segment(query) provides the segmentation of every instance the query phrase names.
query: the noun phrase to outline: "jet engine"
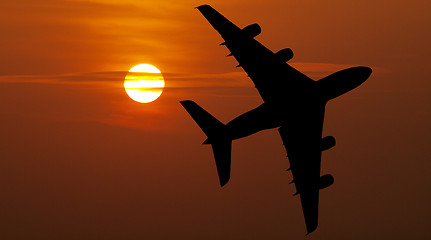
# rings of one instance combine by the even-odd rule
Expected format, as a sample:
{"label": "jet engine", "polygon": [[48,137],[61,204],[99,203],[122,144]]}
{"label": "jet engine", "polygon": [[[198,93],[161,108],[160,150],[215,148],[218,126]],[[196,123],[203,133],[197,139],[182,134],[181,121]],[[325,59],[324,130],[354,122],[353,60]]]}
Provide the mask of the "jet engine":
{"label": "jet engine", "polygon": [[285,48],[287,49],[283,49],[277,52],[275,55],[280,58],[281,61],[286,62],[293,58],[294,55],[292,50],[289,48]]}
{"label": "jet engine", "polygon": [[334,183],[334,179],[332,175],[328,174],[324,175],[320,177],[319,185],[319,189],[323,189],[328,187],[330,186]]}
{"label": "jet engine", "polygon": [[335,138],[332,136],[327,136],[323,138],[322,137],[321,144],[321,151],[324,151],[329,149],[335,146],[336,144]]}
{"label": "jet engine", "polygon": [[246,36],[253,38],[257,36],[261,33],[261,28],[258,24],[254,23],[254,24],[249,25],[243,28],[242,31]]}

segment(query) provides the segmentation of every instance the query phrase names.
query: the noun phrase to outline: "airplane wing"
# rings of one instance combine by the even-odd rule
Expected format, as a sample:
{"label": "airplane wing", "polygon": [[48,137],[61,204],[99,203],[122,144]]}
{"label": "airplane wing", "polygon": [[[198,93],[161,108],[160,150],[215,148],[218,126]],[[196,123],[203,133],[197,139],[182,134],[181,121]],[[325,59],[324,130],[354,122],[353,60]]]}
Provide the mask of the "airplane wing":
{"label": "airplane wing", "polygon": [[295,195],[299,193],[307,230],[308,234],[312,232],[317,228],[318,222],[318,214],[319,192],[321,185],[320,176],[321,160],[322,138],[322,133],[324,113],[324,106],[306,108],[299,113],[295,113],[295,118],[291,118],[289,122],[285,123],[279,128],[279,132],[286,150],[290,165],[290,170],[293,176],[293,182],[297,191]]}
{"label": "airplane wing", "polygon": [[241,29],[234,24],[209,5],[202,5],[196,8],[200,11],[213,27],[214,29],[218,31],[225,40],[229,40],[236,37],[237,35],[241,33]]}
{"label": "airplane wing", "polygon": [[[265,47],[253,38],[261,32],[259,25],[253,24],[242,29],[238,27],[214,9],[208,5],[202,5],[197,8],[226,42],[221,43],[228,48],[231,54],[238,62],[254,83],[264,102],[273,106],[272,110],[281,123],[279,131],[288,156],[295,185],[301,201],[308,234],[312,232],[318,227],[318,212],[319,190],[333,183],[332,175],[320,177],[321,157],[321,151],[328,148],[323,146],[322,134],[324,114],[326,101],[322,101],[320,94],[315,86],[316,82],[309,78],[286,63],[293,55],[290,49],[285,49],[275,53]],[[301,102],[301,104],[293,104],[292,101]],[[331,143],[325,145],[330,147]]]}
{"label": "airplane wing", "polygon": [[[229,56],[233,56],[239,63],[238,67],[242,67],[254,83],[257,89],[265,102],[269,101],[272,96],[278,96],[273,93],[274,89],[286,89],[286,82],[295,84],[314,81],[309,78],[286,63],[293,55],[290,49],[285,49],[274,53],[253,38],[260,33],[261,30],[258,24],[252,24],[242,29],[238,27],[209,5],[202,5],[197,8],[214,28],[221,35],[225,42],[221,44],[226,46],[230,52]],[[288,54],[292,54],[289,59]]]}

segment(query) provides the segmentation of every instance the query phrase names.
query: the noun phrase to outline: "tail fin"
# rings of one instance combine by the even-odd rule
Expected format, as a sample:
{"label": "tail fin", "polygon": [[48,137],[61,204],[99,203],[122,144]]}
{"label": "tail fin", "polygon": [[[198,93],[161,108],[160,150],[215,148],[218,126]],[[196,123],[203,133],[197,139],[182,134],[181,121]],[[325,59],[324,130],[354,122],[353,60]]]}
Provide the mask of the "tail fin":
{"label": "tail fin", "polygon": [[205,143],[210,143],[212,147],[217,169],[220,183],[221,186],[223,186],[228,182],[230,178],[231,158],[231,145],[232,141],[226,133],[225,125],[218,120],[194,102],[190,100],[186,100],[184,101],[180,101],[181,104],[191,116],[203,131],[207,135],[208,139]]}

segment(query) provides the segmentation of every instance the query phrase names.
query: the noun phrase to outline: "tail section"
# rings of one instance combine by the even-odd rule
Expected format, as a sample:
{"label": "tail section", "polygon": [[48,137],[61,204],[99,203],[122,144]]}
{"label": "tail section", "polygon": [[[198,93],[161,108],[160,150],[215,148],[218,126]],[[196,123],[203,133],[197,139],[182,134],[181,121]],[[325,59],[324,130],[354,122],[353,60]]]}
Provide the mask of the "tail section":
{"label": "tail section", "polygon": [[218,174],[221,187],[222,187],[228,182],[230,178],[231,164],[231,148],[232,142],[231,140],[227,140],[225,141],[218,141],[211,143],[216,164]]}
{"label": "tail section", "polygon": [[232,141],[226,132],[225,125],[218,120],[194,102],[190,100],[186,100],[184,101],[179,101],[182,105],[195,121],[207,136],[209,138],[203,143],[210,143],[212,147],[217,169],[220,183],[221,186],[223,186],[228,182],[230,178],[231,158],[231,147]]}

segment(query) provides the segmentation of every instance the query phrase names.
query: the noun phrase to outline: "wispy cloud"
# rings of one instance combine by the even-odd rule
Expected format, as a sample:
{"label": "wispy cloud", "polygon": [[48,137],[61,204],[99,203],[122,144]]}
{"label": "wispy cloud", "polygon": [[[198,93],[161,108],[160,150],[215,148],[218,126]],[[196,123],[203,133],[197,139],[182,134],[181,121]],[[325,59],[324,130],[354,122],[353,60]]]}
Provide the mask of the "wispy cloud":
{"label": "wispy cloud", "polygon": [[105,83],[122,81],[128,72],[122,71],[113,71],[111,72],[101,72],[79,73],[61,74],[39,75],[6,75],[0,76],[0,83],[28,83],[51,84],[80,84],[101,83]]}
{"label": "wispy cloud", "polygon": [[[0,83],[28,83],[51,84],[97,84],[122,83],[128,71],[110,71],[108,72],[89,72],[79,73],[59,74],[37,75],[6,75],[0,76]],[[166,88],[181,88],[230,87],[249,87],[253,86],[252,82],[248,79],[247,75],[243,70],[232,72],[200,74],[190,73],[162,73],[166,82]],[[355,65],[345,64],[311,63],[291,63],[292,66],[315,80],[317,80],[327,75],[343,69],[356,66]],[[386,71],[382,68],[373,68],[374,71]]]}

